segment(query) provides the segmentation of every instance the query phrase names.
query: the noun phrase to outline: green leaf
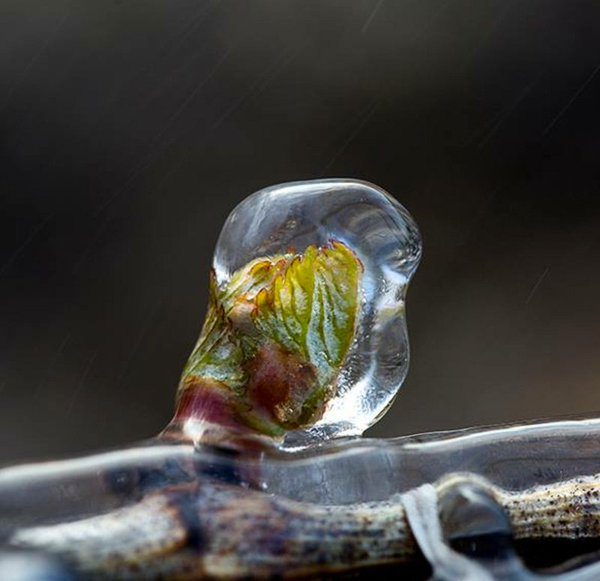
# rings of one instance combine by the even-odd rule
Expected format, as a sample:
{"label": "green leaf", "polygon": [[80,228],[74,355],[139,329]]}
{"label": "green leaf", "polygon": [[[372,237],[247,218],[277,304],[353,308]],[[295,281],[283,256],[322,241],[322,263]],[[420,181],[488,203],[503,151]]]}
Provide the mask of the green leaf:
{"label": "green leaf", "polygon": [[214,274],[211,273],[209,300],[206,318],[199,338],[194,349],[187,362],[183,372],[182,383],[193,377],[198,377],[212,379],[237,392],[241,392],[247,381],[247,377],[243,369],[244,355],[236,336],[232,331],[231,323],[226,316],[222,305],[219,299]]}
{"label": "green leaf", "polygon": [[290,260],[284,270],[276,275],[270,287],[262,289],[256,296],[256,309],[253,313],[254,323],[261,333],[285,348],[300,355],[315,366],[321,383],[330,382],[339,371],[354,337],[359,301],[359,288],[362,266],[355,254],[343,244],[333,241],[329,247],[319,249],[310,245],[303,254]]}
{"label": "green leaf", "polygon": [[241,421],[251,428],[272,436],[286,430],[311,425],[322,415],[327,401],[334,395],[335,380],[343,365],[355,335],[360,303],[360,285],[363,267],[356,255],[342,243],[333,240],[325,247],[308,246],[302,254],[287,254],[255,259],[235,272],[226,286],[219,291],[213,274],[207,317],[198,342],[185,368],[180,389],[202,385],[202,379],[213,380],[236,396],[232,404]]}

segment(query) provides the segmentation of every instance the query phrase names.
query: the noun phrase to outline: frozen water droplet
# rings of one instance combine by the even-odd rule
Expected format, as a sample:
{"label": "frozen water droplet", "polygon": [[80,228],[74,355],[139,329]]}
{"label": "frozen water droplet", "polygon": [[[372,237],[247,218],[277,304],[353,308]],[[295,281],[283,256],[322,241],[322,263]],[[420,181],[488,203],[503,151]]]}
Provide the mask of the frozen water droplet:
{"label": "frozen water droplet", "polygon": [[289,446],[300,446],[329,437],[360,434],[386,411],[406,376],[409,356],[404,307],[406,288],[421,256],[419,230],[406,210],[379,187],[364,182],[338,179],[290,183],[266,188],[247,198],[232,211],[223,228],[215,251],[211,300],[204,329],[183,374],[179,395],[178,419],[191,417],[239,431],[249,431],[276,438]]}

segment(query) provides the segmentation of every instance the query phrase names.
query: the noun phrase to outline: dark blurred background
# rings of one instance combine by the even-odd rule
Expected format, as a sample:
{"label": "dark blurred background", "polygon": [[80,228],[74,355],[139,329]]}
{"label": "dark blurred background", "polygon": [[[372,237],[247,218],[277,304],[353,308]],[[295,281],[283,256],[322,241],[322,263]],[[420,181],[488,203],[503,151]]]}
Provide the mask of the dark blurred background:
{"label": "dark blurred background", "polygon": [[255,1],[3,0],[0,9],[0,461],[68,454],[144,438],[157,432],[170,417],[179,372],[195,340],[203,318],[211,253],[226,214],[246,195],[273,183],[326,176],[363,178],[385,187],[411,211],[424,234],[424,258],[407,298],[413,358],[409,376],[392,410],[370,433],[383,436],[598,410],[600,373],[600,4],[594,1],[426,0]]}

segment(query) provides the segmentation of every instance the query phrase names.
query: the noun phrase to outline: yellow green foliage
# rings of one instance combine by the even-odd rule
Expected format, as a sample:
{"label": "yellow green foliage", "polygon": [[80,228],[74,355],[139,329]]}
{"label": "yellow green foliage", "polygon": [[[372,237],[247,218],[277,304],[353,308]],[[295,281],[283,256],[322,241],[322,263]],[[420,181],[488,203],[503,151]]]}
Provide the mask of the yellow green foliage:
{"label": "yellow green foliage", "polygon": [[334,395],[334,383],[354,338],[360,304],[361,262],[349,248],[340,242],[332,241],[327,247],[308,246],[302,254],[288,254],[256,259],[235,272],[226,286],[218,290],[213,275],[207,317],[198,342],[184,370],[182,388],[208,379],[216,381],[234,394],[238,408],[245,410],[240,419],[254,427],[265,422],[291,429],[312,424],[321,416],[326,402]]}

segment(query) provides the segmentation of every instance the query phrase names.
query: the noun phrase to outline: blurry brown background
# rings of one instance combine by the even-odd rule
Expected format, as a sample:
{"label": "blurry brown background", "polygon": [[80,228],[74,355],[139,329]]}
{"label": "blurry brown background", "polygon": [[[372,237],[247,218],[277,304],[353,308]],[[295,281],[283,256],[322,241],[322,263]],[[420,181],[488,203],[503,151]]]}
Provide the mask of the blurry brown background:
{"label": "blurry brown background", "polygon": [[203,316],[211,252],[226,214],[246,195],[268,184],[322,176],[359,177],[384,186],[412,212],[424,236],[424,260],[407,297],[413,356],[410,374],[392,410],[371,433],[385,436],[600,409],[600,3],[592,1],[426,0],[255,1],[1,0],[0,15],[0,461],[68,454],[143,438],[156,432],[169,420],[177,377],[198,333]]}

